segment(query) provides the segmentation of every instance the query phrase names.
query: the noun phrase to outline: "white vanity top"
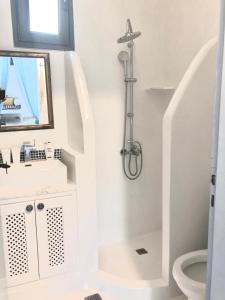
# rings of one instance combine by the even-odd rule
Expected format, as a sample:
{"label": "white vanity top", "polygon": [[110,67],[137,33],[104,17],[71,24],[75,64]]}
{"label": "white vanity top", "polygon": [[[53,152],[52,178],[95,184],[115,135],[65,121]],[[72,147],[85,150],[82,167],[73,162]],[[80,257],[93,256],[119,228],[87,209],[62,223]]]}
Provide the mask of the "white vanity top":
{"label": "white vanity top", "polygon": [[44,196],[49,194],[53,195],[54,194],[72,191],[76,190],[74,182],[68,182],[67,166],[62,162],[58,160],[48,160],[50,161],[28,162],[23,164],[13,165],[13,163],[7,171],[3,169],[0,170],[0,201],[11,199],[13,199]]}
{"label": "white vanity top", "polygon": [[0,195],[0,201],[4,201],[4,200],[21,198],[34,197],[50,195],[61,193],[70,192],[74,192],[77,186],[73,183],[67,183],[69,184],[56,185],[52,186],[40,187],[36,186],[36,187],[24,189],[25,188],[20,189],[20,188],[13,189],[5,188],[1,188]]}

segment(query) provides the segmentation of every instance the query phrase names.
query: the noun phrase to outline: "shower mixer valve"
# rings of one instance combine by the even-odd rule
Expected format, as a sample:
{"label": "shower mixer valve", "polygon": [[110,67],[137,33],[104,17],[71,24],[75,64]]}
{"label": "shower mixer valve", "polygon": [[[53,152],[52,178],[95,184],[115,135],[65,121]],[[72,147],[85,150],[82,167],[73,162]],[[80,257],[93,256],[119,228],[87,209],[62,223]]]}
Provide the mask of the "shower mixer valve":
{"label": "shower mixer valve", "polygon": [[129,141],[127,142],[131,144],[130,149],[131,150],[128,150],[125,148],[120,151],[120,154],[123,155],[128,155],[130,154],[138,157],[139,156],[142,154],[142,150],[140,146],[140,143],[136,141]]}
{"label": "shower mixer valve", "polygon": [[132,155],[138,156],[141,155],[142,151],[140,147],[134,144],[131,146],[131,147],[130,151]]}

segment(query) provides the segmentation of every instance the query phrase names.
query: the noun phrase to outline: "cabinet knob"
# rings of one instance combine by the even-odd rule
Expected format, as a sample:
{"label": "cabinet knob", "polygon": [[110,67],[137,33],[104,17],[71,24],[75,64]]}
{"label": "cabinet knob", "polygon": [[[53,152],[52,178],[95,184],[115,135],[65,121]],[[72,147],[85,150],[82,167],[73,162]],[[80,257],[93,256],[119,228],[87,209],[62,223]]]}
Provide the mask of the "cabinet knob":
{"label": "cabinet knob", "polygon": [[43,210],[44,208],[45,207],[43,203],[39,203],[37,206],[38,210]]}
{"label": "cabinet knob", "polygon": [[33,211],[33,205],[27,205],[26,210],[26,211],[30,213],[31,212]]}

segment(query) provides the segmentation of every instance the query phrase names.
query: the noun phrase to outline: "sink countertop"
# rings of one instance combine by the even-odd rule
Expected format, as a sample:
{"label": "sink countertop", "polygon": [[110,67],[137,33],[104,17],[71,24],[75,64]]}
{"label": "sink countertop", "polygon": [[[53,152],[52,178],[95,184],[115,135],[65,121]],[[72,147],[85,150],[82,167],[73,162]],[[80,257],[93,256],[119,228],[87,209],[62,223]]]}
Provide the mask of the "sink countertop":
{"label": "sink countertop", "polygon": [[52,186],[37,186],[24,188],[15,187],[17,188],[1,188],[0,193],[0,201],[11,199],[21,198],[42,196],[51,194],[55,194],[65,192],[73,191],[76,189],[76,185],[71,182],[66,183],[68,184],[59,184]]}

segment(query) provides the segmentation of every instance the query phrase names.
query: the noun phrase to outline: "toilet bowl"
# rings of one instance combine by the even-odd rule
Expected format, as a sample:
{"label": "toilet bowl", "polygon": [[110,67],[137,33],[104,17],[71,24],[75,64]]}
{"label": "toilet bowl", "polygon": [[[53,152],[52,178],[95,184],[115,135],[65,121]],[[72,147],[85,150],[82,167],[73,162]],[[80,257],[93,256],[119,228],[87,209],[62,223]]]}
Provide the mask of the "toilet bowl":
{"label": "toilet bowl", "polygon": [[188,253],[178,258],[175,262],[173,268],[173,274],[174,278],[182,292],[188,297],[188,300],[204,300],[206,287],[207,267],[207,250],[202,250]]}

